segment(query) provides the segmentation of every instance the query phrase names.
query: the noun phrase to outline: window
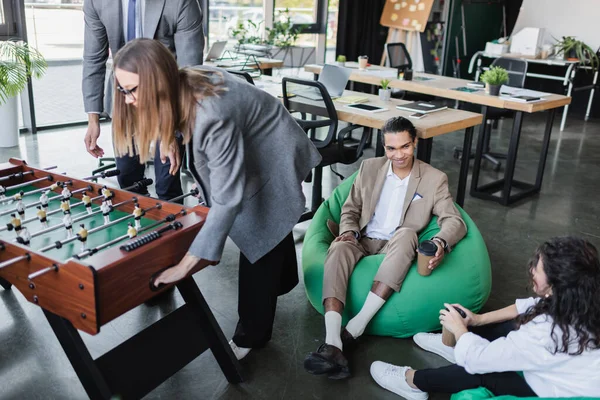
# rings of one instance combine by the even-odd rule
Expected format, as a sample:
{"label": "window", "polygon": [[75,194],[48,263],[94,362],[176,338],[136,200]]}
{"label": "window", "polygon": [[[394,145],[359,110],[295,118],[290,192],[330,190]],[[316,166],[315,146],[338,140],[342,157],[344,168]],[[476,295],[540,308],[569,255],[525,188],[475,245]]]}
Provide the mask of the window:
{"label": "window", "polygon": [[293,23],[299,25],[303,25],[302,32],[305,33],[325,33],[326,29],[327,11],[328,0],[275,0],[275,19],[280,12],[288,9]]}
{"label": "window", "polygon": [[13,36],[17,33],[15,28],[14,18],[11,0],[0,0],[0,40],[8,38]]}
{"label": "window", "polygon": [[[208,24],[209,30],[209,44],[219,41],[229,40],[234,43],[232,32],[238,28],[242,23],[248,31],[247,36],[262,36],[262,31],[264,28],[264,21],[263,0],[209,0],[209,20]],[[252,24],[248,23],[250,20]]]}

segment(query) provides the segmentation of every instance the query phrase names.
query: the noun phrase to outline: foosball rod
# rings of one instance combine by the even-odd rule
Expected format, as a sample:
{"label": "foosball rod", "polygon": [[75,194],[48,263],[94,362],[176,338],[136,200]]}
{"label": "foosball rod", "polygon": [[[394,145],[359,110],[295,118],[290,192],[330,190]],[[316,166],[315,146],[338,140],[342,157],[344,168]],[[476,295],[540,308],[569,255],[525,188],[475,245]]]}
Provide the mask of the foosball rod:
{"label": "foosball rod", "polygon": [[[90,256],[107,247],[109,247],[121,241],[129,238],[129,235],[125,234],[110,241],[91,249],[87,249],[80,253],[73,256],[77,260]],[[143,227],[138,230],[138,233],[146,231],[154,228],[165,223],[171,222],[175,221],[175,220],[178,215],[182,216],[188,213],[184,210],[175,215],[171,214],[165,218],[154,223]]]}
{"label": "foosball rod", "polygon": [[[41,201],[40,201],[33,203],[29,203],[24,206],[25,209],[27,209],[41,205]],[[77,193],[88,190],[92,190],[91,186],[86,187],[88,188],[83,188],[75,190],[71,192],[72,194]],[[56,195],[58,196],[51,197],[48,199],[48,203],[55,200],[62,199],[62,195]],[[15,212],[15,210],[9,210],[0,213],[0,217],[6,215],[10,214]],[[68,183],[69,187],[70,185],[71,187],[72,183],[71,181],[67,181],[63,183]]]}
{"label": "foosball rod", "polygon": [[25,260],[30,261],[31,257],[29,253],[25,253],[25,254],[0,263],[0,270],[15,264],[21,261]]}
{"label": "foosball rod", "polygon": [[81,179],[84,180],[92,180],[100,178],[104,179],[109,177],[116,176],[120,174],[120,170],[116,169],[115,170],[111,170],[107,171],[94,175],[87,177]]}
{"label": "foosball rod", "polygon": [[[33,180],[29,181],[19,184],[11,186],[5,188],[7,191],[17,189],[31,185],[31,184],[40,182],[45,181],[53,181],[53,178],[54,179],[52,175],[47,175],[46,177]],[[45,190],[43,187],[42,189],[38,189],[37,192],[41,192],[39,191]],[[2,202],[7,201],[7,199],[3,199]],[[31,192],[27,192],[26,194],[31,194]]]}
{"label": "foosball rod", "polygon": [[[16,178],[22,178],[23,176],[28,175],[35,174],[36,171],[30,170],[30,171],[14,173],[10,175],[4,177],[0,177],[0,182]],[[53,166],[44,168],[42,169],[46,171],[50,170],[55,169],[58,167],[56,166]]]}
{"label": "foosball rod", "polygon": [[190,196],[197,196],[199,193],[199,189],[197,188],[193,188],[195,189],[191,189],[190,192],[176,197],[169,200],[167,201],[172,202],[176,202]]}
{"label": "foosball rod", "polygon": [[[103,225],[89,230],[87,234],[91,234],[111,227],[129,219],[134,218],[134,215],[127,215]],[[47,246],[38,250],[40,252],[46,252],[53,249],[57,249],[62,247],[62,246],[78,239],[76,235],[65,239],[55,242],[55,244]],[[154,206],[143,210],[144,212],[149,211],[156,208],[160,208],[161,206],[159,203]]]}
{"label": "foosball rod", "polygon": [[[72,221],[74,224],[85,219],[98,214],[103,211],[99,209],[89,214],[86,212],[81,213],[75,216]],[[64,227],[64,224],[57,224],[59,225],[54,225],[31,234],[31,238],[36,237],[41,235]],[[111,207],[116,208],[129,203],[138,201],[136,197],[116,204]],[[131,215],[130,217],[132,218],[135,216]]]}

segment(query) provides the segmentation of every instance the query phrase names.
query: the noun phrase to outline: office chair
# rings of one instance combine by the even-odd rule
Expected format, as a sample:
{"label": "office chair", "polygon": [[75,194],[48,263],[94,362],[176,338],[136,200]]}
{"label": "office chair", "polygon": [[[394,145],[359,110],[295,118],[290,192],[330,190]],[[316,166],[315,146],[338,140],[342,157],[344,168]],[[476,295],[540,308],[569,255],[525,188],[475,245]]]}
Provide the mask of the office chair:
{"label": "office chair", "polygon": [[[502,163],[497,159],[504,159],[508,156],[502,153],[492,152],[490,148],[490,140],[492,128],[502,117],[513,117],[514,111],[488,106],[484,130],[483,143],[484,152],[481,157],[494,165],[493,170],[499,171]],[[498,66],[507,70],[509,77],[507,85],[512,87],[523,88],[525,83],[528,65],[528,61],[501,57],[494,60],[491,66]],[[455,146],[454,151],[454,158],[458,158],[463,151]],[[480,112],[479,108],[475,111]],[[472,153],[469,158],[473,157]]]}
{"label": "office chair", "polygon": [[[311,209],[301,217],[300,222],[311,219],[323,200],[322,195],[322,173],[323,167],[330,166],[333,172],[342,179],[345,177],[333,170],[332,166],[337,163],[346,164],[351,164],[357,161],[362,155],[371,129],[352,124],[338,131],[339,120],[336,109],[331,98],[324,85],[317,81],[285,77],[282,79],[283,99],[284,105],[290,113],[300,113],[302,117],[298,118],[294,117],[297,123],[303,128],[322,156],[322,161],[314,170],[312,197],[311,204]],[[310,100],[303,101],[300,96],[295,97],[292,104],[289,96],[293,93],[288,89],[303,89],[307,87],[319,92],[322,100],[318,101]],[[352,132],[360,128],[364,129],[360,141],[351,141],[347,140]],[[326,129],[326,134],[324,138],[317,137],[318,129]],[[307,114],[316,115],[322,119],[308,119]]]}
{"label": "office chair", "polygon": [[[390,67],[398,70],[398,74],[401,72],[412,69],[412,60],[408,51],[404,43],[400,42],[390,43],[385,44],[385,49],[388,61]],[[431,96],[415,93],[408,93],[404,90],[394,89],[392,92],[392,97],[395,98],[407,100],[422,101],[428,101],[434,98]]]}

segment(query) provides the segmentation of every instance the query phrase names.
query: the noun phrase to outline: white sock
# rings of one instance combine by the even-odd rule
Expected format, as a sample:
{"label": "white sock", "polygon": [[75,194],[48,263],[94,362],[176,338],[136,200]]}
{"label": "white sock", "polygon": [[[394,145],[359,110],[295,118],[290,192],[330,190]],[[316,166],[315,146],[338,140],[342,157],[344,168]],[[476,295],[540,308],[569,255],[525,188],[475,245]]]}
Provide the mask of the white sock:
{"label": "white sock", "polygon": [[341,338],[341,331],[342,317],[340,313],[333,311],[329,311],[325,313],[325,320],[326,336],[325,343],[329,345],[333,345],[341,350],[343,350]]}
{"label": "white sock", "polygon": [[386,301],[372,292],[369,292],[366,300],[360,312],[353,318],[349,322],[346,327],[346,330],[355,338],[356,338],[362,335],[368,324],[373,317],[378,312],[385,302]]}

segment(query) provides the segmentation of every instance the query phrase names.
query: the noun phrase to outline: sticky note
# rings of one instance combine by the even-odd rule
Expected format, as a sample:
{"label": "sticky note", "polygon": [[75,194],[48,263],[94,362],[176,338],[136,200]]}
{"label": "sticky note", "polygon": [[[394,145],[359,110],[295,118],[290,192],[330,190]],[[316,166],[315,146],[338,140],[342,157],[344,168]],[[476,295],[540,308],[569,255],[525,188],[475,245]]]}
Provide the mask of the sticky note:
{"label": "sticky note", "polygon": [[420,31],[422,27],[422,25],[420,24],[416,24],[415,27],[416,30]]}
{"label": "sticky note", "polygon": [[408,7],[407,6],[407,2],[403,1],[401,4],[402,8]]}
{"label": "sticky note", "polygon": [[391,0],[392,3],[395,3],[399,1],[400,0]]}
{"label": "sticky note", "polygon": [[409,7],[409,11],[413,12],[417,10],[417,9],[416,5],[410,5]]}
{"label": "sticky note", "polygon": [[410,18],[404,18],[402,22],[403,27],[404,26],[408,26],[410,22]]}
{"label": "sticky note", "polygon": [[418,25],[418,21],[415,19],[413,19],[411,24],[413,27],[417,25]]}
{"label": "sticky note", "polygon": [[394,7],[395,10],[399,10],[401,9],[401,5],[399,4],[395,4]]}
{"label": "sticky note", "polygon": [[425,4],[423,3],[419,3],[418,6],[418,10],[425,10]]}
{"label": "sticky note", "polygon": [[396,21],[398,19],[398,15],[394,13],[390,16],[390,18],[392,21]]}

